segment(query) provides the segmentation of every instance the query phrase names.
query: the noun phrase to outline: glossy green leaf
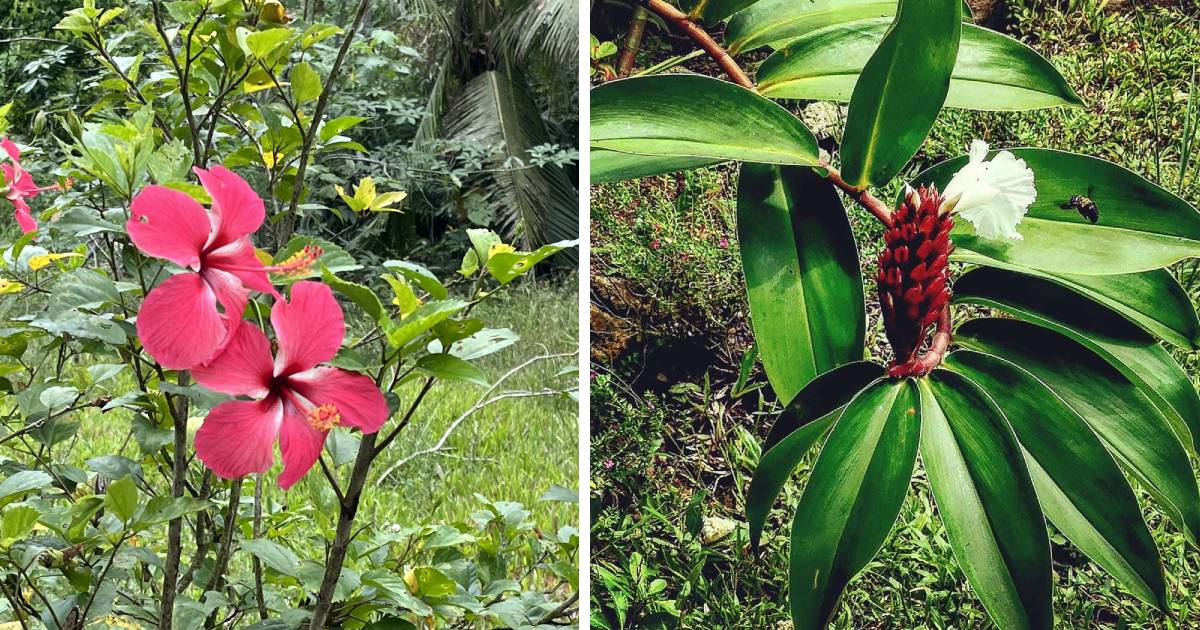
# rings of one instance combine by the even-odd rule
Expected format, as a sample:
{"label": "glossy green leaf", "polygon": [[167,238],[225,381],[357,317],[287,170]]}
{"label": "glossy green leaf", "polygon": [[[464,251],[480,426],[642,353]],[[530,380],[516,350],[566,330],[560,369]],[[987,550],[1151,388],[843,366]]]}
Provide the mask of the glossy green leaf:
{"label": "glossy green leaf", "polygon": [[940,370],[918,382],[921,390],[921,457],[955,557],[990,616],[1001,629],[1052,628],[1050,543],[1042,513],[1019,446],[1006,420],[992,400],[975,385],[956,373]]}
{"label": "glossy green leaf", "polygon": [[[748,51],[764,46],[780,47],[813,31],[836,25],[874,18],[894,18],[898,4],[896,0],[760,0],[732,16],[728,23],[725,34],[726,44],[732,54]],[[971,21],[971,9],[964,0],[962,6],[964,20]],[[878,45],[878,39],[871,43],[871,49]]]}
{"label": "glossy green leaf", "polygon": [[420,371],[443,380],[460,381],[487,387],[490,385],[488,379],[478,367],[454,355],[443,353],[424,355],[417,362],[416,366]]}
{"label": "glossy green leaf", "polygon": [[104,506],[123,522],[130,522],[137,510],[139,505],[137,488],[131,476],[126,476],[109,484],[105,494]]}
{"label": "glossy green leaf", "polygon": [[297,103],[304,103],[315,100],[321,95],[322,89],[321,77],[312,65],[305,61],[293,67],[290,75],[293,94]]}
{"label": "glossy green leaf", "polygon": [[326,267],[322,266],[322,280],[334,290],[346,296],[383,329],[386,330],[392,326],[392,321],[382,303],[380,299],[370,287],[341,279],[329,271]]}
{"label": "glossy green leaf", "polygon": [[996,357],[971,351],[959,351],[948,356],[944,366],[961,374],[987,392],[1006,417],[1022,448],[1028,469],[1043,510],[1052,523],[1083,552],[1115,576],[1134,594],[1148,603],[1165,608],[1166,586],[1158,551],[1143,520],[1135,495],[1116,463],[1086,422],[1034,376],[1014,365]]}
{"label": "glossy green leaf", "polygon": [[896,18],[863,69],[851,98],[842,145],[842,175],[848,183],[862,187],[885,184],[897,174],[920,148],[938,115],[945,100],[959,47],[962,26],[960,0],[900,0]]}
{"label": "glossy green leaf", "polygon": [[766,373],[779,399],[787,402],[816,375],[862,357],[865,337],[865,305],[857,249],[849,221],[836,188],[810,168],[743,164],[738,182],[737,227],[752,323]]}
{"label": "glossy green leaf", "polygon": [[952,261],[1013,271],[1053,282],[1077,292],[1115,311],[1148,333],[1185,349],[1200,349],[1200,322],[1189,297],[1182,287],[1168,271],[1162,270],[1102,276],[1045,272],[996,260],[967,250],[956,250],[951,256]]}
{"label": "glossy green leaf", "polygon": [[964,347],[994,355],[1016,364],[1040,379],[1073,410],[1085,420],[1123,467],[1138,480],[1189,539],[1195,543],[1200,532],[1200,494],[1185,449],[1157,408],[1124,376],[1087,348],[1059,333],[1018,320],[985,318],[967,322],[957,330],[955,340]]}
{"label": "glossy green leaf", "polygon": [[1146,394],[1168,421],[1179,440],[1194,453],[1200,452],[1200,400],[1188,376],[1168,352],[1155,339],[1115,312],[1070,289],[1045,280],[999,269],[977,268],[962,276],[954,285],[956,301],[980,304],[1004,310],[1017,317],[1059,332],[1086,346],[1123,374]]}
{"label": "glossy green leaf", "polygon": [[746,8],[755,4],[758,0],[684,0],[679,4],[687,13],[689,17],[704,24],[709,25],[715,24]]}
{"label": "glossy green leaf", "polygon": [[846,584],[861,571],[882,546],[902,506],[913,473],[920,432],[915,386],[909,381],[881,380],[855,398],[840,416],[824,444],[798,504],[792,526],[789,569],[789,593],[793,623],[799,629],[821,629],[827,623]]}
{"label": "glossy green leaf", "polygon": [[[1072,153],[1045,149],[1012,149],[1013,154],[1025,161],[1035,174],[1037,199],[1017,228],[1023,240],[991,240],[977,237],[967,221],[958,221],[952,234],[957,247],[1002,261],[1051,272],[1087,275],[1110,275],[1158,269],[1192,256],[1200,256],[1200,214],[1185,201],[1134,173],[1108,161]],[[939,164],[917,176],[913,185],[935,183],[942,189],[967,161],[966,155]],[[1075,195],[1086,195],[1096,202],[1101,213],[1098,224],[1092,225],[1075,210],[1059,207]]]}
{"label": "glossy green leaf", "polygon": [[[997,111],[1018,111],[1060,106],[1076,106],[1082,102],[1055,68],[1037,52],[1020,41],[990,30],[972,25],[963,25],[962,38],[945,103],[945,107]],[[888,27],[889,20],[869,20],[839,25],[814,32],[792,42],[769,57],[761,66],[757,75],[760,93],[767,97],[815,100],[849,101],[857,79]]]}
{"label": "glossy green leaf", "polygon": [[611,182],[672,173],[718,164],[725,161],[721,159],[672,156],[647,156],[608,150],[592,147],[588,158],[589,176],[592,184]]}
{"label": "glossy green leaf", "polygon": [[738,85],[699,75],[670,74],[625,79],[606,83],[591,90],[591,148],[654,156],[701,158],[798,165],[815,165],[819,158],[816,139],[802,122],[778,104]]}
{"label": "glossy green leaf", "polygon": [[836,368],[814,379],[794,397],[778,418],[762,447],[763,453],[746,495],[746,511],[752,547],[757,547],[768,513],[784,484],[806,453],[826,432],[844,406],[856,395],[874,381],[884,376],[885,370],[877,364],[861,361]]}

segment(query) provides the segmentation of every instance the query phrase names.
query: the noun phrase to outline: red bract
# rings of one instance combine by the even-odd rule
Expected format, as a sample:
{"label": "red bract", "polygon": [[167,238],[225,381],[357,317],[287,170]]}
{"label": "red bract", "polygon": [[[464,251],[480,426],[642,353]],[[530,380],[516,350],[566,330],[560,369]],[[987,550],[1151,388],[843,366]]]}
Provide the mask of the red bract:
{"label": "red bract", "polygon": [[33,198],[42,192],[59,189],[57,185],[46,187],[38,187],[29,172],[23,169],[19,162],[21,154],[20,149],[10,139],[5,138],[0,141],[0,145],[11,161],[0,165],[0,169],[3,173],[6,187],[4,195],[15,207],[14,216],[23,233],[28,233],[38,229],[38,224],[31,214],[29,204],[24,200]]}
{"label": "red bract", "polygon": [[337,368],[318,366],[334,357],[344,337],[344,316],[328,285],[305,281],[293,285],[290,303],[278,298],[271,315],[279,350],[273,358],[270,343],[264,333],[249,323],[238,328],[226,348],[208,364],[191,370],[197,382],[210,389],[236,396],[248,396],[254,400],[223,402],[211,411],[194,438],[198,458],[221,478],[229,479],[269,470],[275,460],[273,446],[277,436],[285,467],[277,483],[286,490],[307,473],[318,459],[329,431],[336,425],[355,427],[367,434],[376,433],[390,414],[384,396],[371,378]]}
{"label": "red bract", "polygon": [[915,356],[926,340],[929,327],[935,323],[951,296],[947,268],[949,255],[953,248],[949,234],[954,222],[950,214],[938,214],[942,199],[935,188],[911,191],[893,215],[894,226],[885,233],[886,246],[878,260],[877,288],[887,337],[895,353],[891,373],[895,376],[907,376],[920,372]]}
{"label": "red bract", "polygon": [[210,212],[185,193],[160,186],[147,186],[133,200],[127,229],[134,244],[147,255],[171,261],[190,270],[173,276],[149,292],[138,314],[137,329],[144,348],[167,369],[185,369],[200,364],[214,356],[232,336],[239,324],[251,289],[277,295],[267,275],[273,268],[265,268],[257,257],[250,236],[262,224],[265,214],[263,202],[244,180],[224,167],[216,166],[210,170],[194,169],[213,202]]}

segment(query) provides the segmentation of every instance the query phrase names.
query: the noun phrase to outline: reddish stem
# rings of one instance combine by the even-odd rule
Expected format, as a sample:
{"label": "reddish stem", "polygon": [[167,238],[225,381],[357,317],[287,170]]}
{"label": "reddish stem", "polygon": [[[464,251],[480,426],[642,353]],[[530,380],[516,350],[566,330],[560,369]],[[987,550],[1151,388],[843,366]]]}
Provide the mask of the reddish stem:
{"label": "reddish stem", "polygon": [[727,51],[722,47],[701,27],[690,20],[688,16],[664,0],[645,0],[645,7],[684,32],[712,58],[726,75],[735,83],[749,90],[755,90],[754,84]]}
{"label": "reddish stem", "polygon": [[913,376],[923,376],[929,373],[941,363],[949,347],[952,338],[951,309],[950,304],[945,304],[937,322],[937,327],[928,350],[918,357],[903,364],[894,366],[889,370],[889,374],[894,377],[901,378]]}
{"label": "reddish stem", "polygon": [[841,173],[822,160],[820,167],[828,172],[827,178],[847,195],[877,218],[885,227],[890,228],[894,226],[891,209],[883,202],[874,196],[865,188],[859,188],[848,183],[842,178]]}

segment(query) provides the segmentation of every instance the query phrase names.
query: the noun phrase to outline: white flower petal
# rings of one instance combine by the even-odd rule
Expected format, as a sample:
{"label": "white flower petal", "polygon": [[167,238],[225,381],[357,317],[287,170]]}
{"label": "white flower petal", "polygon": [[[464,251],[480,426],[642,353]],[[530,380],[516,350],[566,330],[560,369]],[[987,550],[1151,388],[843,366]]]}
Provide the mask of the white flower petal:
{"label": "white flower petal", "polygon": [[1036,198],[1035,175],[1024,162],[1008,151],[1000,151],[991,161],[985,161],[988,148],[987,143],[977,140],[972,143],[969,152],[969,162],[951,180],[945,190],[942,211],[958,213],[975,227],[976,233],[983,238],[1022,240],[1016,228]]}

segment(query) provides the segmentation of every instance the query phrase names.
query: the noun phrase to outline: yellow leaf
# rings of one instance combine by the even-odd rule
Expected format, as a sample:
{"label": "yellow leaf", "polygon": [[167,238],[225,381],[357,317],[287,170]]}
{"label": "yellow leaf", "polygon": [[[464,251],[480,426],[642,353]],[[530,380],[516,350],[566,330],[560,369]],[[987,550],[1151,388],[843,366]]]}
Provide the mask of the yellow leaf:
{"label": "yellow leaf", "polygon": [[6,294],[19,293],[24,289],[24,285],[18,282],[0,279],[0,294]]}
{"label": "yellow leaf", "polygon": [[399,210],[390,210],[391,207],[403,201],[407,197],[407,193],[402,191],[395,191],[382,194],[377,197],[371,208],[372,211],[388,211],[399,212]]}
{"label": "yellow leaf", "polygon": [[260,248],[255,248],[255,254],[259,261],[265,266],[272,266],[274,263],[273,255],[266,251]]}
{"label": "yellow leaf", "polygon": [[29,267],[33,270],[39,270],[58,260],[75,257],[83,257],[80,253],[70,252],[72,253],[55,253],[32,256],[29,260]]}
{"label": "yellow leaf", "polygon": [[516,251],[512,245],[501,243],[495,243],[490,246],[488,253],[489,260],[493,256],[499,253],[512,253]]}
{"label": "yellow leaf", "polygon": [[259,22],[282,24],[287,24],[294,20],[293,16],[287,14],[284,5],[277,0],[267,0],[263,5],[259,15]]}
{"label": "yellow leaf", "polygon": [[266,151],[262,153],[262,159],[265,166],[269,169],[273,169],[283,157],[282,153],[271,151]]}

